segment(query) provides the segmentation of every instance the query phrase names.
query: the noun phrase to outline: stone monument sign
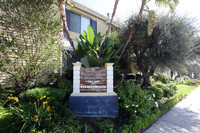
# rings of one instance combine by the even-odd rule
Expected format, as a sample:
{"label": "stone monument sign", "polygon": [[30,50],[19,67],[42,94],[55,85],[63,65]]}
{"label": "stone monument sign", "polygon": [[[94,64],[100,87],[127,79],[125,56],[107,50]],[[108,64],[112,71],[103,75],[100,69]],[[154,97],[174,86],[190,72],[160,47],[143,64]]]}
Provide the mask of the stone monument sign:
{"label": "stone monument sign", "polygon": [[113,63],[107,63],[106,62],[105,67],[81,67],[82,63],[76,62],[78,63],[73,63],[74,66],[73,71],[73,92],[70,96],[69,101],[70,108],[74,113],[75,114],[81,116],[88,116],[92,117],[96,116],[101,117],[116,117],[118,112],[118,108],[117,106],[118,102],[118,98],[116,93],[113,90]]}

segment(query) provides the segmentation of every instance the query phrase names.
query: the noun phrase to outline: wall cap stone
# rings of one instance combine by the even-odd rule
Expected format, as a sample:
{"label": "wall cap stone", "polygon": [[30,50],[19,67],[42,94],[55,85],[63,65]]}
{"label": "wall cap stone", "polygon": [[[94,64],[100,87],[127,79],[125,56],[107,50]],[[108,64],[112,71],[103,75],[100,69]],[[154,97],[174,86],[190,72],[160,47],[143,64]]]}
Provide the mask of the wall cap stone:
{"label": "wall cap stone", "polygon": [[71,96],[114,96],[118,95],[114,92],[112,93],[71,93],[70,97]]}
{"label": "wall cap stone", "polygon": [[79,62],[75,62],[77,63],[71,63],[75,66],[81,66],[83,64]]}
{"label": "wall cap stone", "polygon": [[107,63],[106,62],[105,67],[112,66],[113,66],[114,63]]}

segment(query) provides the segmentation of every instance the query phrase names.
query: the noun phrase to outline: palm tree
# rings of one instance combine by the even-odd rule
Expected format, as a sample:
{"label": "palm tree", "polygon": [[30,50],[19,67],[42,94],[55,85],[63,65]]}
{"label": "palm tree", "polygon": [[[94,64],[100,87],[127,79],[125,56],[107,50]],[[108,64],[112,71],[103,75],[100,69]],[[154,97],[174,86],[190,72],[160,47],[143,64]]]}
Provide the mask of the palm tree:
{"label": "palm tree", "polygon": [[[148,11],[144,9],[148,2],[152,1],[150,0],[142,0],[141,7],[136,19],[136,23],[137,22],[139,21],[141,16],[142,16],[143,11],[147,11],[149,13],[148,30],[148,35],[151,35],[151,33],[154,27],[153,23],[155,22],[155,12],[151,10],[150,11],[147,6]],[[155,0],[155,4],[160,7],[161,6],[169,6],[172,13],[173,12],[175,11],[175,7],[179,2],[179,0]],[[129,35],[129,37],[127,41],[126,42],[125,46],[124,46],[122,51],[120,55],[120,60],[127,46],[131,40],[133,36],[133,32],[135,31],[132,30]]]}

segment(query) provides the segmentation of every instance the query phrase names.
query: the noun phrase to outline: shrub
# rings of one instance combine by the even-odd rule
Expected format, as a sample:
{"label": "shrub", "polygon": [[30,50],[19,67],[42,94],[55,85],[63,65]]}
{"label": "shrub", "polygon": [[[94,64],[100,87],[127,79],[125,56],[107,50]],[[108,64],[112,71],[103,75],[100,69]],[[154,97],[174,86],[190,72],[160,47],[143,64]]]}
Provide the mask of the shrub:
{"label": "shrub", "polygon": [[153,76],[153,77],[155,81],[159,81],[163,83],[164,84],[169,83],[175,81],[173,79],[165,77],[164,75],[159,74],[155,76]]}
{"label": "shrub", "polygon": [[136,74],[136,85],[141,85],[143,80],[142,75],[138,74]]}
{"label": "shrub", "polygon": [[111,122],[111,120],[106,120],[104,121],[100,122],[102,121],[98,121],[94,124],[96,124],[96,132],[107,133],[113,133],[114,131],[113,127],[114,129],[114,124],[115,123]]}
{"label": "shrub", "polygon": [[120,84],[124,79],[124,77],[122,73],[117,69],[115,69],[114,72],[114,85],[116,86]]}
{"label": "shrub", "polygon": [[4,91],[5,88],[4,88],[2,84],[0,84],[0,93]]}
{"label": "shrub", "polygon": [[64,98],[65,98],[66,94],[67,91],[63,89],[60,89],[47,87],[45,88],[35,88],[28,90],[25,92],[20,94],[19,98],[22,103],[33,102],[45,95],[45,96],[50,97],[49,102],[50,100],[51,105],[57,108],[62,106]]}
{"label": "shrub", "polygon": [[65,133],[63,132],[70,133],[76,133],[81,132],[81,130],[83,126],[79,124],[79,122],[77,118],[69,109],[66,105],[63,105],[61,109],[53,113],[53,117],[54,116],[52,121],[50,125],[49,125],[51,130],[49,131],[52,132],[61,132]]}
{"label": "shrub", "polygon": [[169,83],[165,85],[171,89],[175,90],[176,92],[177,88],[176,84],[172,83]]}
{"label": "shrub", "polygon": [[153,84],[155,83],[155,81],[153,77],[151,75],[150,79],[150,83]]}
{"label": "shrub", "polygon": [[[69,109],[66,104],[63,104],[58,110],[51,106],[51,97],[43,96],[41,97],[35,101],[22,103],[17,107],[11,107],[11,110],[9,110],[9,119],[4,119],[2,120],[7,120],[6,125],[0,124],[0,131],[10,131],[9,128],[11,128],[11,131],[16,132],[81,132],[82,127],[79,123],[77,117],[73,115],[73,114]],[[0,121],[1,123],[1,118]]]}
{"label": "shrub", "polygon": [[[25,91],[30,87],[34,86],[37,81],[43,82],[44,77],[49,73],[60,69],[60,55],[59,42],[56,36],[57,33],[60,28],[60,22],[55,18],[55,14],[56,10],[51,6],[53,1],[47,1],[35,0],[34,2],[29,0],[15,2],[8,0],[0,2],[0,7],[1,15],[0,13],[1,23],[1,29],[8,29],[6,30],[1,30],[0,39],[0,71],[8,76],[4,81],[14,85],[15,92],[18,94]],[[29,17],[31,13],[31,18]]]}
{"label": "shrub", "polygon": [[73,69],[69,69],[69,67],[66,71],[65,69],[65,74],[64,74],[66,79],[69,80],[73,81]]}
{"label": "shrub", "polygon": [[200,85],[200,80],[196,79],[192,79],[188,80],[185,80],[185,84],[188,85],[195,86]]}
{"label": "shrub", "polygon": [[57,79],[56,83],[56,87],[60,89],[66,90],[66,97],[70,96],[70,95],[73,91],[73,69],[66,69],[62,76],[61,77]]}
{"label": "shrub", "polygon": [[48,127],[48,125],[51,121],[51,117],[52,115],[50,109],[51,111],[49,104],[49,98],[45,96],[41,97],[43,98],[38,99],[33,103],[31,102],[22,104],[18,107],[11,108],[13,109],[14,114],[18,119],[17,123],[21,122],[20,132],[34,132],[41,131],[46,128]]}
{"label": "shrub", "polygon": [[60,89],[66,90],[66,95],[68,96],[72,93],[73,89],[73,85],[71,81],[69,80],[64,79],[60,79],[60,81],[58,83],[57,87]]}
{"label": "shrub", "polygon": [[[2,133],[6,132],[11,133],[16,133],[20,130],[19,126],[20,128],[21,124],[17,122],[19,121],[13,113],[10,108],[0,108],[0,132]],[[13,123],[14,122],[16,123]]]}
{"label": "shrub", "polygon": [[190,80],[190,77],[188,76],[183,76],[184,78],[184,80]]}
{"label": "shrub", "polygon": [[4,100],[5,98],[4,94],[5,96],[5,87],[4,89],[3,85],[0,84],[0,100]]}
{"label": "shrub", "polygon": [[159,83],[161,82],[157,82],[152,86],[159,88],[163,90],[163,95],[164,97],[168,97],[169,99],[169,97],[174,95],[176,91],[175,90],[175,89],[171,87],[170,89],[166,84]]}
{"label": "shrub", "polygon": [[133,85],[135,84],[131,81],[128,81],[126,82],[117,88],[117,91],[116,89],[119,99],[119,114],[118,116],[123,118],[123,120],[128,119],[130,123],[131,122],[135,122],[133,121],[138,117],[145,117],[146,115],[151,113],[158,103],[155,104],[155,101],[153,100],[153,96],[151,96],[147,90],[144,90],[139,87],[140,86]]}
{"label": "shrub", "polygon": [[[68,70],[67,68],[61,77],[63,80],[63,78],[67,80],[69,80],[73,82],[73,69],[68,68]],[[58,81],[59,81],[59,80],[58,79]]]}
{"label": "shrub", "polygon": [[161,100],[163,96],[163,90],[159,88],[151,86],[147,89],[149,90],[149,94],[153,95],[154,99],[154,100],[159,102],[159,100]]}
{"label": "shrub", "polygon": [[[60,73],[57,73],[53,72],[49,74],[48,77],[48,83],[51,85],[55,85],[59,78],[60,77]],[[38,85],[37,86],[38,88]]]}

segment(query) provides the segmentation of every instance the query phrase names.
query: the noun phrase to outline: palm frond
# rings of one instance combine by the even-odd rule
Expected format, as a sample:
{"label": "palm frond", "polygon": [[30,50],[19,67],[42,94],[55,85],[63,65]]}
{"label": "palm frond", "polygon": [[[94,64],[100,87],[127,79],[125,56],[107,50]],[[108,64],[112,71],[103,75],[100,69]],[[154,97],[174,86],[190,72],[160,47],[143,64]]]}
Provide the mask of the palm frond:
{"label": "palm frond", "polygon": [[165,7],[169,6],[172,13],[173,12],[175,11],[175,7],[179,2],[179,0],[155,0],[156,5],[160,7],[161,6],[165,6]]}
{"label": "palm frond", "polygon": [[151,11],[148,11],[148,15],[149,13],[148,18],[148,27],[147,32],[148,30],[148,36],[150,36],[153,31],[155,25],[156,15],[154,11],[153,10],[149,10]]}

